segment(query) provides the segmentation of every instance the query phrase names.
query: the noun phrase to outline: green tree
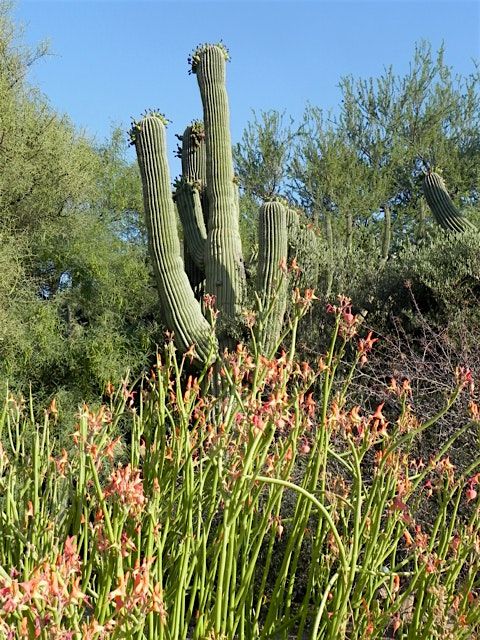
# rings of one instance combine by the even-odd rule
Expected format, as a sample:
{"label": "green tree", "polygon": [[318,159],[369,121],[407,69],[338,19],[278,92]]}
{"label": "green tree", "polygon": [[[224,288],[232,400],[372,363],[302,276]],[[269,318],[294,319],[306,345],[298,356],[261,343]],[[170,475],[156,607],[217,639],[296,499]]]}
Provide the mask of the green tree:
{"label": "green tree", "polygon": [[76,131],[68,119],[55,113],[39,90],[30,86],[27,81],[28,70],[34,62],[45,55],[46,50],[43,46],[32,51],[25,48],[16,39],[14,27],[9,20],[8,7],[3,3],[0,15],[0,111],[2,115],[2,127],[0,141],[0,158],[2,169],[0,177],[0,219],[2,226],[20,232],[37,228],[44,220],[51,220],[67,214],[75,205],[95,197],[96,191],[95,176],[98,160],[90,142]]}
{"label": "green tree", "polygon": [[253,246],[256,240],[255,231],[257,227],[258,210],[261,203],[270,199],[275,196],[286,195],[289,168],[294,146],[294,141],[299,132],[294,127],[293,120],[277,110],[261,111],[259,115],[253,111],[253,120],[247,124],[240,142],[234,145],[233,154],[235,173],[238,179],[240,190],[241,229],[243,245],[246,249],[247,257],[249,253],[248,248]]}
{"label": "green tree", "polygon": [[1,225],[0,256],[2,279],[0,286],[0,383],[25,394],[31,384],[36,394],[46,397],[63,389],[64,402],[72,415],[78,402],[98,397],[109,379],[119,380],[128,368],[137,371],[146,364],[158,331],[155,316],[156,299],[151,286],[141,219],[142,209],[138,169],[125,159],[126,142],[116,129],[110,141],[99,147],[77,130],[67,118],[56,113],[39,90],[28,84],[28,72],[31,64],[45,53],[44,47],[30,51],[21,44],[17,27],[11,21],[8,5],[3,4],[0,15],[0,110],[2,117],[0,140],[0,221]]}
{"label": "green tree", "polygon": [[459,197],[469,201],[478,198],[480,143],[479,131],[480,111],[479,75],[476,71],[469,76],[454,75],[452,69],[445,63],[443,46],[435,55],[427,42],[416,45],[409,71],[403,76],[395,74],[391,66],[380,78],[356,79],[351,77],[343,78],[340,83],[343,97],[341,111],[337,124],[339,129],[353,145],[359,157],[370,170],[369,187],[378,194],[378,208],[392,216],[396,238],[423,235],[426,222],[421,190],[418,177],[425,168],[433,167],[442,169],[449,184],[455,188]]}

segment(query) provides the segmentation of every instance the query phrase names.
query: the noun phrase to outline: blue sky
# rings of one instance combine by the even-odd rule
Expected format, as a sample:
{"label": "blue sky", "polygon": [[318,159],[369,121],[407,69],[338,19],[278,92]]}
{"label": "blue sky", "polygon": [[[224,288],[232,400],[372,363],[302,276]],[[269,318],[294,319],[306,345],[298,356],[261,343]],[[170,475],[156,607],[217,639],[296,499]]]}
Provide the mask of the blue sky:
{"label": "blue sky", "polygon": [[474,70],[472,59],[480,60],[480,2],[429,0],[421,2],[399,0],[334,2],[318,0],[303,1],[259,0],[252,2],[238,0],[209,2],[200,1],[66,0],[19,0],[14,9],[14,19],[25,26],[25,41],[32,44],[49,38],[52,55],[36,64],[29,78],[49,97],[54,108],[69,115],[73,122],[101,142],[106,138],[113,125],[128,127],[131,116],[137,116],[147,108],[157,108],[174,122],[170,127],[170,143],[173,148],[173,134],[181,131],[190,120],[201,116],[201,104],[195,77],[187,74],[187,56],[201,42],[223,40],[230,49],[232,60],[227,70],[233,140],[237,142],[253,111],[277,109],[299,119],[307,102],[332,110],[339,102],[338,80],[344,75],[377,76],[391,63],[399,73],[407,72],[416,40],[427,39],[435,49],[445,42],[447,62],[458,72],[468,74]]}

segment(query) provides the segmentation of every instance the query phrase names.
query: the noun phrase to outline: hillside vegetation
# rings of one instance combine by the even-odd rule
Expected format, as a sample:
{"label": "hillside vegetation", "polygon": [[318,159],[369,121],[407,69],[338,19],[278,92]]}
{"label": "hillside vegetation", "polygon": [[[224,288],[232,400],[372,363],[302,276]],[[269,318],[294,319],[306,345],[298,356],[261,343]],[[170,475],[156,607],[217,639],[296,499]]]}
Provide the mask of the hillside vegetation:
{"label": "hillside vegetation", "polygon": [[[229,54],[224,45],[200,45],[188,60],[202,97],[205,122],[193,121],[178,136],[183,175],[171,182],[163,114],[148,110],[125,131],[114,129],[109,140],[99,145],[80,132],[66,115],[57,114],[39,88],[29,85],[28,70],[47,50],[29,50],[19,40],[5,5],[0,20],[0,401],[0,637],[69,640],[110,638],[193,639],[437,639],[468,640],[480,635],[480,482],[478,381],[480,374],[480,75],[458,76],[427,42],[416,45],[408,74],[399,76],[390,68],[379,78],[341,78],[342,102],[335,116],[309,104],[300,123],[275,110],[255,114],[238,143],[231,143],[225,76]],[[127,144],[134,144],[138,162],[127,161]]]}

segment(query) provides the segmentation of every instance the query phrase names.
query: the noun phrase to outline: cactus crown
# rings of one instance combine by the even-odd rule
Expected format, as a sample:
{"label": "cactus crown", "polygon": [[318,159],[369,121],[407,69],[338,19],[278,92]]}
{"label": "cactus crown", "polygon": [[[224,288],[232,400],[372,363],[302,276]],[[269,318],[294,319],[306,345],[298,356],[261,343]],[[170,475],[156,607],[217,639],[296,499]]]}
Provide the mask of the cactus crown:
{"label": "cactus crown", "polygon": [[203,121],[195,120],[189,125],[190,129],[190,142],[194,147],[198,147],[205,138],[205,130]]}
{"label": "cactus crown", "polygon": [[292,208],[292,206],[288,199],[278,194],[272,194],[267,197],[265,201],[271,203],[275,202],[281,204],[286,207],[288,208]]}
{"label": "cactus crown", "polygon": [[173,191],[172,196],[175,202],[176,196],[176,192],[180,189],[187,185],[192,189],[199,191],[202,189],[202,185],[200,181],[196,180],[192,182],[187,180],[184,175],[178,175],[173,181]]}
{"label": "cactus crown", "polygon": [[213,44],[207,43],[201,44],[192,52],[188,58],[189,74],[195,74],[202,54],[206,51],[214,47],[219,48],[222,52],[226,61],[230,61],[230,55],[228,50],[225,44],[221,41]]}
{"label": "cactus crown", "polygon": [[[189,134],[191,147],[195,149],[199,147],[201,143],[205,138],[205,130],[203,121],[199,120],[193,120],[187,128],[186,131],[189,130]],[[181,158],[182,154],[184,139],[184,134],[175,134],[175,137],[179,140],[181,144],[178,144],[175,153],[176,157]]]}
{"label": "cactus crown", "polygon": [[135,144],[136,137],[137,133],[141,130],[142,126],[142,122],[147,118],[155,118],[159,119],[166,128],[171,121],[163,113],[156,109],[150,109],[142,113],[140,119],[137,120],[133,118],[131,120],[131,126],[128,132],[129,139],[131,145]]}

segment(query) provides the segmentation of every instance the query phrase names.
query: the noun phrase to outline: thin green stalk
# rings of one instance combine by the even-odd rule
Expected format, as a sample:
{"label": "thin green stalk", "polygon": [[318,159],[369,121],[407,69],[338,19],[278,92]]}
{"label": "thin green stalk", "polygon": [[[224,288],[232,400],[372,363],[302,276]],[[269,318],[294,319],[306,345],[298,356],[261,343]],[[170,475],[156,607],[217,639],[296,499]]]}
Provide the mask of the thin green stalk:
{"label": "thin green stalk", "polygon": [[329,594],[340,574],[335,573],[331,578],[326,587],[324,591],[316,617],[314,623],[310,637],[314,640],[318,637],[318,631],[323,613],[325,609]]}

